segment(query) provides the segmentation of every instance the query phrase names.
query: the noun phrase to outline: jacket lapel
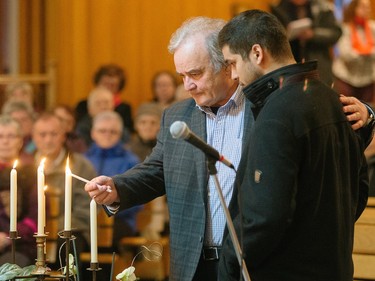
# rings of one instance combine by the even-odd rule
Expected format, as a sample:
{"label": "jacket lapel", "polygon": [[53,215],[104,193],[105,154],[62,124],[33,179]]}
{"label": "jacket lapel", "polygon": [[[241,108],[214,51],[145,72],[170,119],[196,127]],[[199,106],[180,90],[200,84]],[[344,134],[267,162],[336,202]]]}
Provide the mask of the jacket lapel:
{"label": "jacket lapel", "polygon": [[[194,163],[191,163],[196,166],[196,172],[198,180],[199,187],[198,187],[201,192],[202,197],[206,203],[206,188],[208,180],[208,176],[206,160],[205,154],[194,147]],[[197,108],[195,108],[192,113],[191,130],[199,137],[206,142],[207,138],[206,127],[206,118],[205,113]]]}

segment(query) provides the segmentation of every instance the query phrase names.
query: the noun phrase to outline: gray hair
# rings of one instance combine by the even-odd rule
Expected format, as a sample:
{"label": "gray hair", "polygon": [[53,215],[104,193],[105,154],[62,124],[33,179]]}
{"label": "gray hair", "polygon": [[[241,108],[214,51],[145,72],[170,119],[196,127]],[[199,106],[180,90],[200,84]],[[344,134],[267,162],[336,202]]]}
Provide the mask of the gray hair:
{"label": "gray hair", "polygon": [[94,128],[97,124],[98,123],[102,121],[113,120],[115,120],[120,126],[121,131],[123,131],[123,127],[124,127],[123,123],[123,119],[121,117],[117,112],[113,111],[105,111],[96,115],[93,119],[92,127]]}
{"label": "gray hair", "polygon": [[0,116],[0,126],[14,126],[16,129],[18,136],[22,136],[22,130],[20,124],[14,119],[7,115],[3,115],[5,114],[1,115]]}
{"label": "gray hair", "polygon": [[17,101],[9,101],[5,103],[2,108],[2,113],[6,115],[10,115],[14,112],[19,111],[23,111],[27,113],[33,121],[34,119],[35,121],[36,116],[35,112],[32,107],[32,106],[25,102]]}
{"label": "gray hair", "polygon": [[14,91],[17,91],[15,90],[20,89],[29,95],[31,100],[33,100],[34,91],[30,83],[23,81],[19,81],[7,85],[5,89],[5,94],[7,99],[8,99],[12,96]]}
{"label": "gray hair", "polygon": [[186,20],[172,35],[169,44],[168,49],[171,54],[174,54],[177,49],[185,42],[191,38],[200,34],[205,36],[205,44],[211,60],[211,62],[216,72],[219,72],[225,65],[225,61],[221,50],[218,44],[218,35],[220,31],[226,23],[223,19],[216,19],[205,17],[196,17]]}

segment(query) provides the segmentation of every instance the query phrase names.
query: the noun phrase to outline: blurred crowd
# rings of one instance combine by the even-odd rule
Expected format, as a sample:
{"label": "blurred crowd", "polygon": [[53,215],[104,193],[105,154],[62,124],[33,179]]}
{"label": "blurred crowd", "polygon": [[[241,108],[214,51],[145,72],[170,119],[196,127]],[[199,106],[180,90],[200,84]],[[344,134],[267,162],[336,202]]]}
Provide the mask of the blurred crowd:
{"label": "blurred crowd", "polygon": [[[78,102],[74,108],[60,103],[47,111],[35,108],[33,88],[31,84],[23,81],[7,85],[5,92],[5,102],[1,110],[0,125],[0,264],[10,260],[10,241],[7,237],[9,228],[9,175],[15,159],[19,160],[18,169],[18,229],[22,245],[18,249],[29,249],[17,252],[17,264],[22,265],[32,264],[35,258],[35,241],[32,235],[36,232],[36,168],[42,159],[46,157],[45,168],[47,194],[64,194],[65,165],[69,156],[71,172],[89,180],[97,175],[110,176],[124,172],[141,162],[150,154],[156,143],[163,110],[172,104],[190,96],[173,72],[165,70],[156,73],[150,82],[153,98],[134,109],[122,98],[122,92],[126,86],[126,76],[123,68],[116,64],[107,64],[99,67],[93,75],[92,89],[85,99]],[[290,35],[290,42],[296,62],[318,59],[320,75],[329,87],[333,87],[342,95],[353,96],[371,105],[374,101],[375,63],[375,21],[371,19],[371,0],[352,0],[344,9],[342,23],[335,18],[333,5],[330,1],[320,0],[281,0],[279,4],[271,7],[272,13],[277,16],[284,25]],[[136,219],[143,206],[138,206],[117,214],[114,222],[113,248],[117,250],[120,239],[125,236],[143,235],[154,238],[168,232],[168,218],[165,197],[160,197],[150,204],[156,212],[147,228],[143,230],[137,229]],[[89,232],[89,209],[90,199],[84,190],[84,183],[74,179],[72,223],[75,233],[78,251],[88,250]],[[375,181],[373,177],[375,166],[375,143],[369,146],[367,153],[370,170],[371,195],[375,196]],[[60,212],[60,229],[63,230],[63,212]],[[64,210],[64,201],[62,196],[60,210]]]}
{"label": "blurred crowd", "polygon": [[[22,236],[17,253],[17,264],[24,266],[35,263],[36,251],[34,234],[37,226],[37,217],[36,170],[42,159],[46,158],[44,168],[46,188],[46,197],[60,196],[59,231],[64,229],[64,203],[65,169],[68,157],[71,172],[89,180],[98,175],[112,176],[126,171],[145,159],[151,152],[156,142],[163,110],[174,102],[188,97],[188,93],[178,85],[178,79],[173,73],[165,70],[156,73],[150,82],[153,95],[152,99],[140,105],[133,113],[131,106],[123,101],[121,92],[126,85],[126,77],[123,68],[116,64],[107,64],[99,67],[93,76],[93,86],[86,99],[80,101],[73,107],[63,104],[57,104],[54,108],[43,111],[35,107],[33,85],[24,81],[8,84],[5,89],[5,101],[1,109],[0,124],[0,264],[11,261],[11,241],[8,237],[10,204],[10,172],[16,159],[18,159],[18,222],[17,226],[18,234]],[[113,227],[113,238],[111,251],[119,251],[119,241],[124,237],[144,235],[148,239],[156,239],[168,232],[168,217],[165,197],[160,197],[149,203],[148,209],[155,211],[145,229],[138,229],[137,215],[144,207],[139,206],[123,211],[116,215]],[[84,190],[84,183],[73,178],[72,227],[74,231],[76,252],[89,251],[89,210],[90,198]],[[50,267],[59,268],[59,254],[56,250],[56,256],[50,262]],[[63,242],[58,240],[59,248]]]}

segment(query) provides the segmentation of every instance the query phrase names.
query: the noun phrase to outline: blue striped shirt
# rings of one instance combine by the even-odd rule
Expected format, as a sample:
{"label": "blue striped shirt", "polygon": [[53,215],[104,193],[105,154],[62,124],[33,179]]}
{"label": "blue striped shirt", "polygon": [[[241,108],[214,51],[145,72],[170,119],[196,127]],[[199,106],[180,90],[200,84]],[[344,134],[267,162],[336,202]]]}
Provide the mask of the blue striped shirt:
{"label": "blue striped shirt", "polygon": [[[242,149],[242,141],[244,125],[244,119],[245,99],[240,85],[229,101],[223,106],[219,108],[216,115],[211,110],[209,107],[197,107],[206,113],[207,143],[213,147],[233,164],[237,170],[240,161]],[[226,223],[225,213],[221,206],[219,196],[216,191],[215,184],[211,176],[208,185],[208,199],[205,240],[205,246],[220,246],[222,242],[223,233]],[[220,184],[226,204],[228,206],[232,196],[235,177],[236,175],[234,171],[218,161],[216,164],[218,180]]]}

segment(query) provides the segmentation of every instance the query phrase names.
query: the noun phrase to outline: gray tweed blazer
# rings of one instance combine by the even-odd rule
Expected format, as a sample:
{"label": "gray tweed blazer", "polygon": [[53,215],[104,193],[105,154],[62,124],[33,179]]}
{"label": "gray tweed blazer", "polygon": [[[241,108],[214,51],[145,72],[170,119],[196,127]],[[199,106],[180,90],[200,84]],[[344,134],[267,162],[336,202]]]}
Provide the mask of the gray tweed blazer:
{"label": "gray tweed blazer", "polygon": [[[206,141],[206,127],[205,114],[196,107],[193,98],[184,101],[177,103],[166,110],[163,115],[157,143],[150,156],[142,163],[121,175],[114,176],[113,178],[121,199],[120,209],[128,208],[135,205],[147,202],[159,196],[166,194],[170,216],[170,251],[171,259],[169,280],[190,281],[193,277],[201,254],[204,238],[206,219],[207,184],[209,176],[204,153],[185,141],[177,139],[173,139],[169,131],[171,124],[175,121],[184,121],[193,132]],[[249,137],[250,127],[253,121],[252,113],[250,109],[250,103],[246,98],[245,105],[245,126],[244,139]],[[231,204],[231,208],[236,208],[235,204]]]}

